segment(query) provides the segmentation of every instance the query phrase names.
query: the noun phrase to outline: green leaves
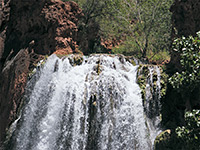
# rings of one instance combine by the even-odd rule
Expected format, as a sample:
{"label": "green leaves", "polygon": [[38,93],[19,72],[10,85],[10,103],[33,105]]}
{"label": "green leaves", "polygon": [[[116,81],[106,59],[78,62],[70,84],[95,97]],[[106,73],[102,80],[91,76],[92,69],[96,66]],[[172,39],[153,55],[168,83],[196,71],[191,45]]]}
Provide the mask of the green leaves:
{"label": "green leaves", "polygon": [[[173,48],[174,52],[180,54],[180,63],[182,67],[180,72],[176,72],[174,75],[169,78],[169,81],[175,90],[181,94],[183,100],[190,100],[195,93],[195,89],[198,89],[200,84],[200,32],[197,32],[197,37],[193,37],[191,36],[187,38],[185,37],[179,38],[175,40],[174,40],[172,49]],[[200,110],[194,110],[191,112],[186,112],[184,118],[185,122],[184,126],[176,128],[176,133],[178,142],[182,148],[189,150],[193,150],[200,149]]]}
{"label": "green leaves", "polygon": [[[118,52],[126,54],[134,54],[139,52],[139,55],[135,56],[141,56],[146,57],[147,54],[151,54],[150,58],[160,51],[167,51],[170,44],[170,35],[171,25],[170,20],[171,14],[169,10],[173,0],[147,0],[143,1],[137,0],[123,0],[125,1],[117,0],[100,0],[102,1],[94,0],[76,0],[86,16],[82,22],[82,27],[85,31],[81,35],[85,34],[87,36],[83,39],[89,39],[90,35],[91,27],[94,22],[99,25],[99,34],[102,39],[110,40],[114,39],[118,39],[124,41],[123,46],[120,46],[124,49]],[[100,39],[92,39],[96,42]],[[81,24],[81,21],[78,22]]]}
{"label": "green leaves", "polygon": [[185,115],[185,126],[180,127],[176,128],[176,132],[177,136],[181,143],[182,141],[183,143],[183,145],[187,146],[183,148],[190,150],[197,149],[199,149],[200,147],[200,115],[200,110],[194,110],[191,112],[186,112]]}
{"label": "green leaves", "polygon": [[198,85],[199,87],[200,79],[200,32],[198,32],[197,35],[198,36],[194,38],[191,36],[187,38],[184,37],[174,40],[173,46],[173,50],[178,53],[180,53],[181,59],[180,58],[180,63],[182,66],[182,72],[178,72],[174,74],[170,79],[169,77],[169,81],[174,88],[177,89],[178,92],[192,92]]}
{"label": "green leaves", "polygon": [[[170,44],[170,32],[171,28],[170,19],[171,15],[170,14],[169,9],[172,3],[172,0],[148,0],[144,1],[132,0],[127,0],[125,1],[121,1],[122,5],[121,3],[120,9],[117,10],[118,16],[118,18],[123,18],[120,20],[124,20],[124,22],[119,21],[120,23],[120,27],[124,26],[124,29],[122,31],[132,37],[132,50],[134,54],[135,52],[133,51],[139,51],[142,57],[146,57],[151,51],[153,56],[155,53],[159,53],[159,51],[167,51]],[[126,43],[125,42],[124,47],[126,47]],[[128,48],[127,51],[131,51]],[[127,39],[130,40],[130,38]]]}

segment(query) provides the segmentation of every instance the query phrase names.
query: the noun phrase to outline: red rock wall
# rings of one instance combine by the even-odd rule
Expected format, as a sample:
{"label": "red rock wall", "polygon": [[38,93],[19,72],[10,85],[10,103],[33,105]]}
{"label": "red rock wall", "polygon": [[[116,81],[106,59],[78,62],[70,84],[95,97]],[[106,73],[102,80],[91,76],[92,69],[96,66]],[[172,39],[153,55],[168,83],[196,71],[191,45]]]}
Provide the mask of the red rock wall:
{"label": "red rock wall", "polygon": [[75,2],[63,2],[59,0],[0,0],[0,146],[5,137],[5,131],[16,117],[17,110],[18,110],[27,80],[28,73],[35,62],[42,58],[42,55],[50,54],[56,51],[64,53],[75,53],[77,46],[76,42],[78,27],[77,29],[78,18],[82,16],[82,11]]}
{"label": "red rock wall", "polygon": [[21,97],[24,91],[24,88],[26,84],[27,79],[27,75],[29,71],[30,59],[29,54],[27,50],[21,50],[11,61],[7,61],[7,65],[3,69],[0,76],[0,95],[1,99],[0,104],[0,134],[0,140],[4,139],[5,137],[5,130],[16,117],[16,115],[17,109],[20,103]]}
{"label": "red rock wall", "polygon": [[29,1],[27,0],[11,0],[10,5],[11,8],[10,17],[11,22],[9,23],[6,35],[6,43],[5,47],[6,51],[3,55],[5,58],[8,54],[10,49],[14,47],[14,53],[18,52],[22,48],[27,47],[30,42],[34,40],[34,51],[39,54],[50,54],[56,50],[62,49],[69,53],[73,53],[77,47],[76,43],[77,37],[77,33],[78,29],[77,28],[78,19],[82,15],[81,11],[76,3],[72,2],[63,2],[59,0],[40,0],[39,2],[36,0]]}

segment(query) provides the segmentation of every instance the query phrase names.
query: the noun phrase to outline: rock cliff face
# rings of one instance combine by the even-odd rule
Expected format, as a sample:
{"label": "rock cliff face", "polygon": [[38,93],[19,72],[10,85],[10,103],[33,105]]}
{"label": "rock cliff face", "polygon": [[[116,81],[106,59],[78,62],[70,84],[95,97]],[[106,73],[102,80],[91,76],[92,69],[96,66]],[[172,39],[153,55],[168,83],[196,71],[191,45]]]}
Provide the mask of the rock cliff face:
{"label": "rock cliff face", "polygon": [[61,52],[63,54],[76,53],[77,49],[77,35],[78,27],[77,29],[78,18],[82,16],[82,11],[75,2],[63,2],[60,0],[12,0],[0,0],[0,123],[0,142],[4,141],[6,129],[16,117],[17,110],[21,102],[21,98],[24,92],[24,88],[26,84],[28,74],[34,63],[44,57],[42,55],[50,54],[56,51],[57,53]]}
{"label": "rock cliff face", "polygon": [[200,30],[200,23],[199,25],[200,19],[200,1],[198,0],[175,0],[175,1],[171,7],[172,17],[172,22],[173,26],[172,35],[174,37],[186,36],[193,35],[193,36],[197,34],[195,33]]}
{"label": "rock cliff face", "polygon": [[[168,128],[174,128],[178,126],[182,126],[184,123],[184,116],[185,110],[198,109],[200,108],[199,97],[200,92],[200,88],[195,89],[191,94],[184,97],[182,93],[178,93],[169,83],[167,90],[167,92],[162,104],[163,112],[162,111],[163,119],[163,124]],[[175,0],[172,6],[171,5],[172,19],[172,39],[174,39],[178,37],[185,36],[187,37],[191,35],[196,37],[196,32],[200,31],[200,1],[198,0]],[[168,71],[170,75],[174,74],[177,71],[181,71],[180,56],[181,55],[173,51],[171,51],[171,60]]]}
{"label": "rock cliff face", "polygon": [[[200,1],[198,0],[175,0],[172,6],[171,5],[172,19],[172,39],[176,38],[177,37],[186,36],[186,37],[191,35],[194,36],[196,35],[196,32],[200,31]],[[181,56],[177,55],[172,51],[171,56],[171,62],[175,67],[178,71],[181,68],[179,63],[180,57]]]}

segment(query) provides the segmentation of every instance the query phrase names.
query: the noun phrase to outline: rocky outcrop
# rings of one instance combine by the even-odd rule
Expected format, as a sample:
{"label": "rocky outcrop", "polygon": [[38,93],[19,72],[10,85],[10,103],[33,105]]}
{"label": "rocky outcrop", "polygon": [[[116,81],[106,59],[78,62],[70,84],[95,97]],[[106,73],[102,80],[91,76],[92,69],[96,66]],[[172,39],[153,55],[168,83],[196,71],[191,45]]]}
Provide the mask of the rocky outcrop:
{"label": "rocky outcrop", "polygon": [[[196,32],[200,31],[200,1],[198,0],[175,0],[172,6],[171,5],[172,19],[172,39],[175,39],[176,37],[187,36],[185,37],[192,35],[192,36],[196,36]],[[176,70],[180,70],[181,67],[179,62],[180,58],[180,55],[172,51],[171,52],[171,63]]]}
{"label": "rocky outcrop", "polygon": [[0,127],[1,139],[5,138],[4,137],[5,130],[11,122],[15,119],[16,115],[17,109],[20,103],[20,98],[22,95],[24,91],[24,86],[26,85],[27,77],[28,71],[29,73],[30,57],[28,51],[23,49],[11,60],[6,62],[6,64],[1,73],[0,78],[0,93],[1,97],[0,106],[0,116],[1,122]]}
{"label": "rocky outcrop", "polygon": [[77,24],[78,20],[77,18],[81,16],[81,11],[76,3],[72,2],[67,2],[65,3],[59,0],[43,0],[39,2],[35,0],[31,1],[17,0],[11,0],[10,5],[11,10],[10,15],[10,19],[6,33],[6,37],[5,50],[3,54],[3,58],[7,57],[13,48],[14,55],[22,48],[27,47],[30,42],[32,42],[32,46],[34,50],[37,54],[50,54],[56,50],[63,49],[69,53],[75,52],[77,46],[76,42],[77,36],[76,37],[77,31]]}
{"label": "rocky outcrop", "polygon": [[198,0],[175,0],[175,1],[171,7],[172,17],[172,27],[173,25],[172,32],[172,37],[188,36],[190,35],[195,36],[197,31],[199,31],[200,29],[200,1]]}
{"label": "rocky outcrop", "polygon": [[77,52],[77,30],[78,18],[82,16],[82,11],[75,2],[69,2],[71,1],[64,2],[60,0],[21,0],[0,0],[0,73],[0,123],[0,144],[5,138],[5,132],[8,127],[16,117],[17,111],[20,105],[22,97],[27,80],[28,74],[30,70],[36,62],[43,58],[43,55],[48,55],[54,52],[68,54]]}
{"label": "rocky outcrop", "polygon": [[8,20],[9,20],[10,12],[9,2],[3,1],[5,0],[0,0],[0,70],[1,70],[3,63],[4,61],[5,63],[5,58],[2,58],[4,50],[4,45],[6,44],[4,44],[6,36],[6,32]]}
{"label": "rocky outcrop", "polygon": [[106,39],[101,38],[101,44],[104,48],[108,50],[108,52],[112,50],[114,48],[118,46],[123,43],[123,42],[125,39],[125,37],[121,38],[117,37],[116,38]]}

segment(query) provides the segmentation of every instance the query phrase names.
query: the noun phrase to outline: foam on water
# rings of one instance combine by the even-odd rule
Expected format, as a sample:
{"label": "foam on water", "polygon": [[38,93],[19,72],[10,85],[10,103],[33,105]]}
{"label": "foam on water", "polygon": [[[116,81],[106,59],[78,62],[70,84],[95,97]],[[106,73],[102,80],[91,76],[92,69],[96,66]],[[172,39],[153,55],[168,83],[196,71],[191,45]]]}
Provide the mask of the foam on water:
{"label": "foam on water", "polygon": [[81,65],[72,65],[67,57],[63,60],[52,54],[48,59],[44,66],[39,73],[40,75],[35,84],[30,83],[36,81],[31,81],[28,83],[34,86],[27,97],[27,103],[12,140],[14,150],[91,150],[95,149],[104,150],[152,150],[151,132],[146,125],[146,120],[144,116],[144,111],[142,101],[140,88],[136,82],[137,66],[134,66],[122,58],[104,55],[93,55],[85,59]]}

